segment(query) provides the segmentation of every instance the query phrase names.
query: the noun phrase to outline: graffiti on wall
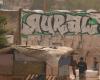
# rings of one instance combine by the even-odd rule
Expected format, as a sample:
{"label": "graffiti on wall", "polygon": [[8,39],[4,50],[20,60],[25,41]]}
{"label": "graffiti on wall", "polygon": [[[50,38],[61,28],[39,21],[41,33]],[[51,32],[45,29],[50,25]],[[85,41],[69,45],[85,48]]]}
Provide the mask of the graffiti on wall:
{"label": "graffiti on wall", "polygon": [[90,34],[95,35],[100,33],[100,13],[85,13],[87,12],[81,13],[82,12],[78,13],[72,13],[74,12],[70,13],[47,13],[41,14],[43,13],[37,13],[23,12],[22,15],[22,33],[25,34],[30,35],[35,34],[39,35],[43,34],[48,35],[56,35],[54,34],[59,33],[61,35],[67,35],[71,34],[69,35],[84,34]]}

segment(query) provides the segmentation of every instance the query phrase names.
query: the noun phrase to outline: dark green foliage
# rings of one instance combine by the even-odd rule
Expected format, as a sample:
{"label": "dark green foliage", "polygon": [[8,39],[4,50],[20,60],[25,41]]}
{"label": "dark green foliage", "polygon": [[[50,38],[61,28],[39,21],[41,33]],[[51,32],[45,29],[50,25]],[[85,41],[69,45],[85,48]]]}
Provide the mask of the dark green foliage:
{"label": "dark green foliage", "polygon": [[6,30],[5,31],[5,26],[7,23],[6,18],[4,16],[0,16],[0,48],[3,48],[7,46],[7,41],[5,36]]}
{"label": "dark green foliage", "polygon": [[0,25],[1,27],[0,28],[3,28],[7,23],[6,18],[4,16],[0,16]]}

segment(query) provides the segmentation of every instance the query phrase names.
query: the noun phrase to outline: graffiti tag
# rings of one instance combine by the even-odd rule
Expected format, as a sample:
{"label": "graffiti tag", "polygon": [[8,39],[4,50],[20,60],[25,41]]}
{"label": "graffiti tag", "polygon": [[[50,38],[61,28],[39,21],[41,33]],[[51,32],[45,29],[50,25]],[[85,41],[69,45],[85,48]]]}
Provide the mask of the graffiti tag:
{"label": "graffiti tag", "polygon": [[22,33],[25,34],[29,35],[36,34],[55,35],[57,33],[59,33],[61,35],[66,35],[70,34],[71,35],[82,34],[86,34],[93,35],[100,34],[100,14],[98,13],[89,13],[91,14],[84,13],[84,15],[81,15],[81,13],[75,13],[77,14],[72,13],[56,14],[49,14],[51,15],[43,14],[33,13],[29,14],[31,13],[27,13],[23,15],[22,18]]}

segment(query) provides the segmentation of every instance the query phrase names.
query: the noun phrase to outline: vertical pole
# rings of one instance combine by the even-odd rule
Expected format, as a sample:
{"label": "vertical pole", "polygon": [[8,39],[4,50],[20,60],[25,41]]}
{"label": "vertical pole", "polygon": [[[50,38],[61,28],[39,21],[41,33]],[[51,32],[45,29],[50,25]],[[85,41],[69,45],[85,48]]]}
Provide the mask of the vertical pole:
{"label": "vertical pole", "polygon": [[43,4],[43,10],[46,11],[47,9],[47,0],[42,0],[44,1]]}
{"label": "vertical pole", "polygon": [[27,35],[26,46],[28,46],[28,37]]}
{"label": "vertical pole", "polygon": [[100,63],[98,63],[98,75],[99,80],[100,80],[100,76],[99,75],[100,75],[99,70],[100,72],[99,65]]}
{"label": "vertical pole", "polygon": [[19,45],[21,45],[21,13],[22,9],[19,9],[18,14],[18,28],[17,26],[16,31],[14,35],[14,44]]}
{"label": "vertical pole", "polygon": [[44,62],[44,70],[45,74],[44,72],[45,80],[46,80],[46,69],[47,71],[46,67],[47,69],[47,64],[48,63]]}
{"label": "vertical pole", "polygon": [[18,41],[18,45],[22,44],[21,43],[21,13],[22,9],[19,9],[19,18],[18,16],[19,20],[19,24],[18,31],[18,36],[19,40]]}
{"label": "vertical pole", "polygon": [[13,61],[12,72],[13,77],[15,73],[15,50],[13,48],[12,51],[13,59],[12,59]]}
{"label": "vertical pole", "polygon": [[57,76],[57,80],[59,80],[59,62],[58,64],[58,71]]}

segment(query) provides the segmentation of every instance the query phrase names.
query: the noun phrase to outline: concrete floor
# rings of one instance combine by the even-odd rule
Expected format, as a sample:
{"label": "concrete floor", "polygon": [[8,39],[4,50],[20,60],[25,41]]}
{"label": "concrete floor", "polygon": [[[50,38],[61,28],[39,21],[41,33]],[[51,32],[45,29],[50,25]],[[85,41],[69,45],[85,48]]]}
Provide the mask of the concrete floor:
{"label": "concrete floor", "polygon": [[[100,80],[100,76],[98,75],[98,71],[91,70],[87,70],[86,75],[86,80]],[[79,73],[78,75],[78,70],[76,70],[77,75],[76,79],[74,79],[74,77],[72,73],[70,76],[71,80],[80,80],[79,79],[79,75],[78,77]]]}

